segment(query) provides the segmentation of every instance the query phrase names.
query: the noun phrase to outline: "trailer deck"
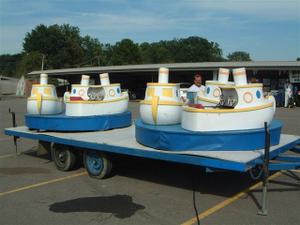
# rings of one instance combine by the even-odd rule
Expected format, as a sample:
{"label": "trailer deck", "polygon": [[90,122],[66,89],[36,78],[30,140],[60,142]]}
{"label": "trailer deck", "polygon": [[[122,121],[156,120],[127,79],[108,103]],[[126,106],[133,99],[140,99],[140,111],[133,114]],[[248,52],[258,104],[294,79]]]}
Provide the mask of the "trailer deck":
{"label": "trailer deck", "polygon": [[[87,132],[55,132],[30,130],[24,126],[9,128],[5,129],[5,134],[12,136],[26,138],[78,147],[100,151],[127,155],[146,158],[162,160],[195,165],[215,169],[222,169],[236,171],[245,172],[259,164],[263,164],[264,149],[249,151],[167,151],[150,148],[137,143],[135,137],[135,125],[130,126],[130,127],[105,131]],[[300,157],[294,156],[279,157],[280,154],[289,150],[299,151],[300,137],[293,135],[282,134],[281,136],[279,145],[270,147],[270,159],[282,160],[283,162],[270,163],[269,168],[274,170],[283,169],[296,169],[300,167]]]}

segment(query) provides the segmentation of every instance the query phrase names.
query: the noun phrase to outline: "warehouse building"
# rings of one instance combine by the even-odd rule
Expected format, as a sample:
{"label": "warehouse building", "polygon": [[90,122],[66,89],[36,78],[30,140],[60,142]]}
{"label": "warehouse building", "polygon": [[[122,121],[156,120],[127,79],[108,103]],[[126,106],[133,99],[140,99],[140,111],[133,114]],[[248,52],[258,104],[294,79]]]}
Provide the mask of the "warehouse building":
{"label": "warehouse building", "polygon": [[[217,78],[217,72],[220,67],[232,69],[235,68],[246,67],[248,79],[256,78],[257,81],[263,83],[265,92],[276,91],[282,91],[285,83],[288,80],[296,86],[300,86],[300,61],[246,61],[244,62],[209,62],[187,63],[152,64],[140,65],[111,66],[101,67],[88,67],[65,69],[60,69],[40,71],[34,71],[28,74],[27,73],[27,78],[36,78],[41,73],[47,73],[50,77],[63,79],[68,81],[69,84],[78,83],[82,74],[90,75],[95,84],[99,84],[99,73],[109,72],[110,76],[111,82],[115,83],[116,82],[121,83],[122,88],[130,90],[130,92],[135,94],[137,98],[143,98],[147,82],[153,82],[157,81],[158,68],[163,67],[169,68],[170,72],[170,82],[183,83],[188,84],[192,83],[194,73],[202,73],[204,80],[211,80]],[[60,92],[63,93],[64,89]],[[67,89],[69,88],[67,84]]]}

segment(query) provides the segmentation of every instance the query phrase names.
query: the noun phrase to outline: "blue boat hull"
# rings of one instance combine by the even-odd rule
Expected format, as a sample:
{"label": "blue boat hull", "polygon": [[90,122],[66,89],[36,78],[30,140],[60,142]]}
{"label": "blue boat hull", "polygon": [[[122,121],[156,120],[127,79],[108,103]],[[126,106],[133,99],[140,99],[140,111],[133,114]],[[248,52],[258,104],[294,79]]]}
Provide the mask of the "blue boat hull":
{"label": "blue boat hull", "polygon": [[30,129],[44,130],[53,131],[97,131],[108,130],[116,128],[121,128],[130,126],[132,124],[131,113],[128,111],[123,113],[117,114],[108,115],[92,116],[66,116],[65,114],[51,115],[41,115],[25,114],[25,122],[26,126]]}
{"label": "blue boat hull", "polygon": [[[157,149],[172,151],[187,151],[191,150],[195,151],[245,151],[262,149],[265,145],[265,132],[263,128],[261,129],[237,130],[233,131],[211,132],[196,132],[185,130],[179,125],[156,126],[143,123],[141,119],[135,120],[136,134],[136,139],[140,144]],[[271,146],[279,144],[282,125],[282,122],[273,119],[269,127],[271,139]]]}

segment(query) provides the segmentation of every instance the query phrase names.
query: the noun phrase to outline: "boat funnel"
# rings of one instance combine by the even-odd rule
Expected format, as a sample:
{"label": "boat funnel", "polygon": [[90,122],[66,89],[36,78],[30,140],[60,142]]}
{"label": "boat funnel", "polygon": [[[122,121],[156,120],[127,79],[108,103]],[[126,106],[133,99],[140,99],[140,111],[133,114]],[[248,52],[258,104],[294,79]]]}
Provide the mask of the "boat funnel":
{"label": "boat funnel", "polygon": [[229,75],[230,70],[225,68],[219,68],[218,77],[218,82],[223,83],[228,83]]}
{"label": "boat funnel", "polygon": [[48,83],[48,75],[43,73],[41,74],[40,75],[40,85],[47,85]]}
{"label": "boat funnel", "polygon": [[163,83],[161,84],[165,83],[168,83],[169,77],[169,69],[164,67],[160,67],[162,68],[159,68],[159,74],[158,83]]}
{"label": "boat funnel", "polygon": [[234,81],[236,86],[244,85],[248,85],[247,84],[246,69],[244,68],[235,68],[237,69],[233,69],[233,73]]}
{"label": "boat funnel", "polygon": [[81,79],[81,83],[79,83],[83,86],[88,86],[89,84],[89,82],[90,76],[86,75],[82,75]]}
{"label": "boat funnel", "polygon": [[109,74],[107,73],[104,73],[100,74],[100,77],[101,85],[104,86],[110,85]]}

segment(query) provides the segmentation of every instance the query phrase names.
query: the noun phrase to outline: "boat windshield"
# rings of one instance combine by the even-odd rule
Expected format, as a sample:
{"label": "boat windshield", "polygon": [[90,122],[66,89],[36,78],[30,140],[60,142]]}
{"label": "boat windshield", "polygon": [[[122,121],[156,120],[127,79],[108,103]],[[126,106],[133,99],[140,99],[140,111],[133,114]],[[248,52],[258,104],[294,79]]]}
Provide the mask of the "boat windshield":
{"label": "boat windshield", "polygon": [[238,103],[238,96],[237,92],[235,88],[220,88],[222,93],[220,97],[220,103],[218,105],[219,108],[234,108]]}

